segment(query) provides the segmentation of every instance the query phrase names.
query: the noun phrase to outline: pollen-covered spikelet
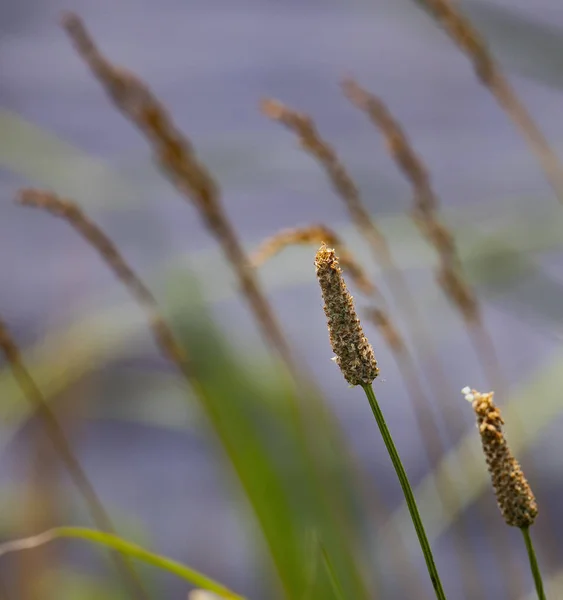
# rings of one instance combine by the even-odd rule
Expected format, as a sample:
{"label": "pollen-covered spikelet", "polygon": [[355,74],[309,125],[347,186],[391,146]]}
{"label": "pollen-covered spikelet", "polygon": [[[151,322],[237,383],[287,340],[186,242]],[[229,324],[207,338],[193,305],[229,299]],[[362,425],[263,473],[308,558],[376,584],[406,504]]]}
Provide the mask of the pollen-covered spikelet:
{"label": "pollen-covered spikelet", "polygon": [[346,381],[352,385],[368,385],[377,377],[379,371],[372,347],[364,334],[355,310],[353,299],[346,287],[335,251],[329,248],[323,243],[316,254],[315,262],[316,272],[325,304],[324,309],[327,318],[330,341],[336,360]]}
{"label": "pollen-covered spikelet", "polygon": [[477,418],[477,423],[488,468],[500,511],[508,525],[522,528],[526,528],[532,525],[538,513],[538,508],[535,498],[518,462],[512,454],[502,431],[503,419],[493,400],[493,392],[481,393],[466,386],[462,391],[466,399],[471,402]]}

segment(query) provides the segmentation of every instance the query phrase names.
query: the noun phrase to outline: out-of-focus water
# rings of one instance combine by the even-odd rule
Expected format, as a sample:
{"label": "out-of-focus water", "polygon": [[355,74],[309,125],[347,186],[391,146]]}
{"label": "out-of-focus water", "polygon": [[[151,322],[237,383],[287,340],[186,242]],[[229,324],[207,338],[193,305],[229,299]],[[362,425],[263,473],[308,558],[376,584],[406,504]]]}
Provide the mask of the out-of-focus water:
{"label": "out-of-focus water", "polygon": [[[314,116],[322,133],[336,145],[366,194],[364,199],[374,212],[391,213],[407,210],[410,190],[390,161],[377,134],[339,92],[342,75],[354,74],[365,86],[383,96],[429,165],[437,191],[447,207],[529,198],[541,207],[557,202],[523,141],[489,95],[476,81],[466,60],[424,14],[406,2],[317,0],[306,3],[287,0],[25,0],[0,3],[0,101],[7,108],[111,165],[132,185],[127,212],[107,210],[112,201],[99,178],[99,199],[104,209],[96,205],[97,187],[86,184],[83,199],[78,173],[62,173],[138,269],[147,269],[156,259],[213,246],[194,213],[155,172],[144,139],[111,106],[56,24],[62,8],[79,11],[105,54],[149,81],[224,187],[224,204],[246,243],[254,243],[280,228],[320,221],[339,225],[348,219],[317,166],[297,148],[294,138],[259,114],[258,100],[270,95]],[[253,579],[248,573],[249,553],[239,547],[239,527],[206,445],[192,442],[190,436],[151,432],[138,425],[96,425],[85,439],[81,452],[105,499],[144,521],[159,548],[251,588]],[[0,170],[0,311],[28,341],[113,281],[99,261],[64,224],[11,205],[14,190],[26,180],[16,173]],[[387,460],[373,455],[365,403],[340,400],[349,393],[331,361],[318,292],[313,284],[279,291],[272,296],[280,316],[300,354],[322,383],[351,437],[353,446],[369,470]],[[518,384],[558,343],[533,324],[522,322],[500,302],[488,305],[485,312],[508,379]],[[427,467],[421,460],[411,414],[404,410],[405,394],[392,361],[383,349],[377,352],[386,374],[380,390],[406,462],[419,477]],[[484,382],[461,330],[443,302],[427,312],[430,323],[452,320],[441,335],[441,352],[456,388]],[[563,105],[559,91],[513,75],[514,86],[556,147],[563,147]],[[221,303],[219,315],[235,336],[253,327],[244,307],[233,301]],[[563,27],[563,11],[558,0],[535,0],[534,17]],[[412,273],[413,293],[427,287],[427,273]],[[526,9],[527,3],[504,0],[504,5]]]}

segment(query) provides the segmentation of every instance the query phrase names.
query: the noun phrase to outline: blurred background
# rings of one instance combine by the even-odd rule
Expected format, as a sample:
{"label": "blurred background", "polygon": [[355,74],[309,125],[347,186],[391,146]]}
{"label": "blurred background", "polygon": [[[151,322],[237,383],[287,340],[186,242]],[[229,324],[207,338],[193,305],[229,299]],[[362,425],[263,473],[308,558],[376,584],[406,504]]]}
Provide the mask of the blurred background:
{"label": "blurred background", "polygon": [[[305,558],[285,570],[317,568],[306,546],[332,519],[313,526],[303,515],[299,497],[310,485],[300,465],[294,429],[276,430],[276,411],[285,411],[285,382],[263,342],[228,266],[194,210],[158,172],[145,141],[111,104],[58,25],[62,9],[78,11],[106,56],[141,76],[159,96],[221,185],[225,209],[249,251],[280,229],[322,222],[337,230],[378,285],[380,271],[319,166],[299,148],[295,137],[259,113],[259,100],[272,96],[313,117],[322,135],[333,145],[361,188],[364,201],[388,241],[432,339],[410,336],[425,394],[430,397],[447,459],[455,465],[460,504],[446,511],[435,494],[439,470],[430,468],[402,374],[374,326],[364,323],[382,372],[374,387],[414,486],[449,598],[534,598],[518,531],[508,529],[496,511],[471,411],[458,390],[467,385],[486,391],[491,386],[468,339],[463,320],[434,283],[436,256],[408,218],[412,192],[386,151],[380,135],[342,93],[338,82],[349,74],[388,103],[428,167],[447,222],[457,240],[469,283],[477,290],[506,385],[497,402],[503,407],[509,440],[538,498],[541,513],[532,532],[551,599],[563,598],[562,430],[563,210],[525,142],[487,90],[478,83],[468,61],[415,0],[183,0],[21,0],[0,2],[0,313],[20,345],[30,369],[65,428],[82,465],[122,536],[204,571],[249,598],[292,597],[272,565],[255,510],[258,502],[275,522],[274,492],[265,479],[250,504],[232,467],[238,459],[259,481],[258,452],[281,478]],[[289,248],[260,269],[260,279],[298,359],[317,384],[344,435],[327,452],[346,444],[354,472],[339,465],[312,494],[343,496],[352,550],[334,569],[346,572],[346,560],[353,557],[367,598],[430,597],[431,590],[394,473],[361,390],[349,389],[333,362],[313,264],[315,246]],[[35,533],[56,524],[92,524],[79,496],[5,363],[0,373],[0,528],[3,541]],[[257,443],[236,459],[226,449],[225,437],[245,445],[244,427],[225,432],[158,353],[139,310],[99,258],[64,222],[15,205],[12,198],[23,184],[46,188],[74,199],[111,236],[193,348],[217,398],[254,427]],[[557,0],[467,0],[458,3],[486,38],[518,94],[557,151],[563,151],[563,9]],[[1,585],[7,598],[131,598],[107,554],[82,543],[56,543],[44,548],[0,558]],[[186,598],[189,586],[170,575],[142,566],[141,575],[153,598]],[[440,389],[425,359],[429,346],[436,347],[449,387]],[[462,570],[469,560],[478,566],[480,591],[464,591]],[[503,557],[523,579],[518,596],[500,573]],[[443,417],[443,402],[459,404],[459,422],[449,424]],[[465,522],[465,556],[454,541],[459,521]],[[389,313],[401,330],[403,317],[391,301]]]}

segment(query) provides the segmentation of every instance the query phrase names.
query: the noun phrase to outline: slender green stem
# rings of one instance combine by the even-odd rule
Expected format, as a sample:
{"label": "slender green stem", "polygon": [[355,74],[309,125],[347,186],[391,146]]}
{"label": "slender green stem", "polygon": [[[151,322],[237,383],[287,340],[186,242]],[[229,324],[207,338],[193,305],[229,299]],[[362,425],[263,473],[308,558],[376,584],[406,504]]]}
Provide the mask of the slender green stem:
{"label": "slender green stem", "polygon": [[381,410],[378,403],[371,385],[364,385],[363,387],[371,407],[381,434],[395,469],[406,500],[407,504],[420,545],[425,559],[428,571],[436,596],[440,600],[446,600],[446,598],[434,560],[431,548],[421,519],[413,492],[406,473]]}
{"label": "slender green stem", "polygon": [[332,562],[326,549],[322,543],[321,545],[321,551],[323,559],[324,564],[330,579],[332,587],[336,597],[340,600],[344,600],[344,594],[333,566]]}
{"label": "slender green stem", "polygon": [[539,600],[546,600],[541,574],[538,565],[533,544],[528,527],[522,528],[521,529],[524,539],[529,559],[531,569],[538,597]]}

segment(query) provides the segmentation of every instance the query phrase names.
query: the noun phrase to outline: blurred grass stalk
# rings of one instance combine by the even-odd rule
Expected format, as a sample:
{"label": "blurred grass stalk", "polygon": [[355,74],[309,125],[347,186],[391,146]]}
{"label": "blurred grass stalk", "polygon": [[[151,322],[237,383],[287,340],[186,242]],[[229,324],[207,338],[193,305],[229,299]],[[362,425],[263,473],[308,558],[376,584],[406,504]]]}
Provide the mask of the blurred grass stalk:
{"label": "blurred grass stalk", "polygon": [[520,132],[540,164],[560,203],[563,203],[563,168],[559,158],[545,136],[512,87],[494,58],[485,41],[456,4],[450,0],[412,0],[430,14],[445,31],[453,42],[469,59],[479,80],[490,92]]}

